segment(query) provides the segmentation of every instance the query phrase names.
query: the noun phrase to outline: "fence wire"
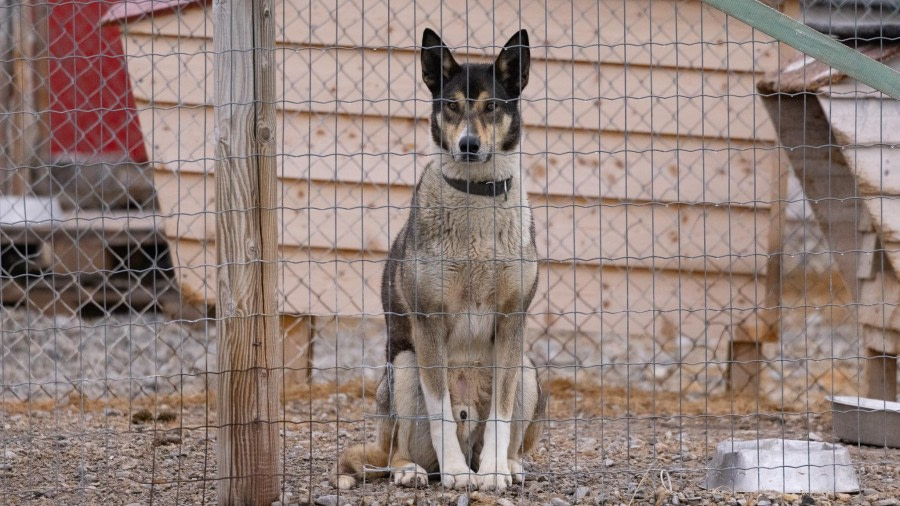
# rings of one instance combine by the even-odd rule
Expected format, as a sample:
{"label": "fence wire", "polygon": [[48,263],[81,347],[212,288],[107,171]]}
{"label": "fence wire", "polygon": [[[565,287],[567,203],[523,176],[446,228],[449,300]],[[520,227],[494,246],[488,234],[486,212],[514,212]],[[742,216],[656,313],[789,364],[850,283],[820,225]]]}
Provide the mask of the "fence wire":
{"label": "fence wire", "polygon": [[[409,216],[415,184],[437,151],[429,135],[430,94],[422,83],[419,53],[423,29],[435,29],[460,60],[491,61],[511,34],[526,27],[531,40],[531,76],[522,98],[521,177],[534,214],[539,263],[538,288],[526,322],[525,351],[540,372],[547,400],[546,425],[525,464],[526,482],[512,486],[503,501],[541,504],[746,504],[800,504],[801,496],[771,492],[744,494],[700,487],[720,441],[778,439],[839,442],[831,427],[840,422],[828,395],[897,400],[897,355],[900,348],[900,185],[897,174],[898,104],[848,77],[821,74],[789,48],[695,0],[442,2],[435,0],[276,1],[276,70],[279,362],[271,370],[284,380],[278,425],[283,504],[468,503],[436,482],[417,491],[370,479],[350,491],[336,490],[327,478],[339,454],[354,444],[375,444],[375,386],[386,370],[381,278],[388,248]],[[3,503],[216,504],[216,322],[226,317],[216,301],[216,232],[213,4],[191,0],[4,2],[0,3],[0,438]],[[900,7],[895,2],[787,0],[768,4],[897,68],[900,64]],[[900,497],[897,458],[888,437],[878,445],[848,444],[865,503]],[[832,482],[827,500],[850,502]],[[488,494],[471,494],[466,501],[488,501]]]}

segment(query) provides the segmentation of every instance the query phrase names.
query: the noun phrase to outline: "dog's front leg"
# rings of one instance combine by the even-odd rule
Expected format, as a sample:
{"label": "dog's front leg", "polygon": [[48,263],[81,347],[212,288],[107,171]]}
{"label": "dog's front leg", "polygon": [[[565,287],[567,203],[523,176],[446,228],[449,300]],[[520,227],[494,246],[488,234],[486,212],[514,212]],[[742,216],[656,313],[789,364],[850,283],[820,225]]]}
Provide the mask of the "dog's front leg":
{"label": "dog's front leg", "polygon": [[457,428],[452,409],[447,379],[446,346],[446,332],[443,318],[420,316],[416,320],[415,339],[416,353],[419,369],[419,374],[426,406],[429,417],[431,441],[436,454],[442,476],[442,484],[448,488],[466,488],[470,485],[478,486],[477,475],[470,470],[463,453],[457,435]]}
{"label": "dog's front leg", "polygon": [[483,446],[480,457],[478,471],[481,481],[480,488],[484,490],[494,490],[503,491],[513,483],[508,463],[508,451],[510,444],[510,435],[511,423],[523,360],[523,347],[524,317],[520,314],[498,316],[496,337],[494,345],[494,378],[490,412],[485,430]]}

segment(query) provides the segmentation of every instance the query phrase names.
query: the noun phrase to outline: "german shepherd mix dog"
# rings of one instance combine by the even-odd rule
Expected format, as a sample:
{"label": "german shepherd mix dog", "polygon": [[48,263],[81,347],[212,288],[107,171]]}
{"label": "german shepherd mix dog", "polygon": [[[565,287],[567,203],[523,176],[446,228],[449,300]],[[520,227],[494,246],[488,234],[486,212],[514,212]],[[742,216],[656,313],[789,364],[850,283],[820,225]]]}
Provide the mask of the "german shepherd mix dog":
{"label": "german shepherd mix dog", "polygon": [[[352,486],[366,462],[389,460],[396,483],[414,486],[427,483],[427,472],[439,469],[444,487],[503,490],[523,478],[522,451],[530,450],[538,434],[544,405],[537,373],[523,351],[525,317],[537,286],[537,256],[532,215],[521,180],[519,147],[522,125],[518,98],[528,81],[530,58],[528,36],[524,29],[508,40],[493,64],[459,64],[435,31],[424,30],[421,57],[424,82],[432,94],[431,134],[440,155],[426,166],[416,188],[408,220],[391,247],[382,282],[382,299],[388,331],[387,358],[390,365],[375,394],[379,419],[378,440],[370,455],[353,448],[336,467],[334,478],[337,486]],[[458,431],[464,420],[451,379],[461,368],[489,368],[492,372],[480,448],[476,455]],[[408,419],[427,414],[427,424]],[[430,448],[420,448],[424,439],[430,441]]]}

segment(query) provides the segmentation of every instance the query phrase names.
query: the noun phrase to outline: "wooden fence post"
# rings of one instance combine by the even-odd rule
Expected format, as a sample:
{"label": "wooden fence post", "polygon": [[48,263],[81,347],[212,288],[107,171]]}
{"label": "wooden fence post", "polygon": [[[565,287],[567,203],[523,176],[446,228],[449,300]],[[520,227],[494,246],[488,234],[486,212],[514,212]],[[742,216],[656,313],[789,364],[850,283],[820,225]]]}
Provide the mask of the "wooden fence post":
{"label": "wooden fence post", "polygon": [[275,142],[275,72],[274,49],[275,28],[273,0],[213,0],[214,29],[216,232],[216,246],[218,262],[217,301],[218,370],[217,411],[218,498],[221,505],[269,504],[280,496],[278,417],[281,375],[272,370],[281,364],[276,344],[277,328],[276,302],[277,208]]}

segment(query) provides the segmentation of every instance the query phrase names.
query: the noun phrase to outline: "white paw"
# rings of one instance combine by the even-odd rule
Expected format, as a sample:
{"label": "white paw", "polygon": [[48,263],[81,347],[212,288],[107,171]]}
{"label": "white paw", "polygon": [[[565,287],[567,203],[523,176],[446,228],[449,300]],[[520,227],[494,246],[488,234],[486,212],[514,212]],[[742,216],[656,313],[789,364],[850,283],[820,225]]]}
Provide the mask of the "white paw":
{"label": "white paw", "polygon": [[350,475],[338,475],[335,477],[333,477],[333,485],[337,488],[341,490],[346,490],[354,487],[356,483],[356,479]]}
{"label": "white paw", "polygon": [[525,479],[525,475],[523,466],[519,460],[508,459],[508,466],[512,479],[513,483],[524,483]]}
{"label": "white paw", "polygon": [[506,460],[505,459],[498,462],[485,461],[480,465],[478,474],[480,481],[479,490],[493,490],[501,492],[512,485],[512,477]]}
{"label": "white paw", "polygon": [[452,489],[459,489],[478,488],[481,483],[477,474],[472,472],[467,466],[462,466],[458,468],[449,468],[442,471],[442,483],[445,488]]}
{"label": "white paw", "polygon": [[428,476],[426,471],[420,466],[412,464],[393,471],[393,480],[395,484],[407,487],[415,488],[422,487],[427,487],[428,483]]}

